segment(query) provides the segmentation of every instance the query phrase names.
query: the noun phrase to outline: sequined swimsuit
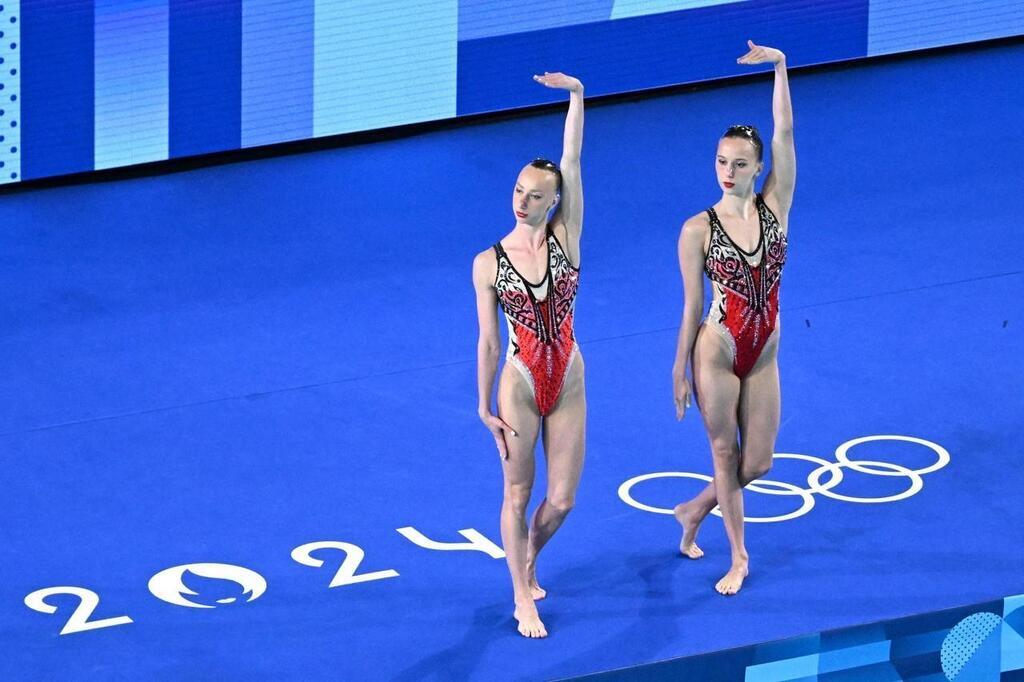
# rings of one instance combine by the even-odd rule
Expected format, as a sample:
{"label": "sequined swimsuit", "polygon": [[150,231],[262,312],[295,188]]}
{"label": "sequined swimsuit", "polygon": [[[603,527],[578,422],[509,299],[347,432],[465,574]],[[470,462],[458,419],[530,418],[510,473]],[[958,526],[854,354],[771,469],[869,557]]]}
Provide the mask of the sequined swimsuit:
{"label": "sequined swimsuit", "polygon": [[[704,323],[722,336],[732,352],[734,374],[743,379],[755,365],[768,339],[777,326],[779,310],[779,283],[787,252],[787,240],[775,215],[758,193],[755,198],[759,224],[759,241],[753,252],[746,252],[734,243],[724,229],[713,207],[707,210],[711,227],[710,244],[705,260],[705,272],[712,284],[713,298]],[[760,257],[754,265],[747,259],[755,259],[760,252]]]}
{"label": "sequined swimsuit", "polygon": [[548,414],[557,401],[566,376],[575,356],[576,344],[573,331],[573,314],[580,270],[572,265],[549,225],[547,229],[548,267],[543,280],[537,284],[531,283],[516,270],[500,242],[494,245],[497,261],[497,272],[494,286],[508,325],[509,339],[506,360],[520,371],[532,389],[539,412],[542,416]]}

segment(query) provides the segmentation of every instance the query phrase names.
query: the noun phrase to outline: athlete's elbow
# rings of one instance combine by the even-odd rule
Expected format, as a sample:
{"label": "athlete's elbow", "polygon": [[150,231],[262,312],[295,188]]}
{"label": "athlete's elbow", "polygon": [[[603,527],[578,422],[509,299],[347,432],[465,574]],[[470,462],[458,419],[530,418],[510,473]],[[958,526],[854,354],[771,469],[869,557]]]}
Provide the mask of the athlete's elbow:
{"label": "athlete's elbow", "polygon": [[573,180],[579,176],[581,165],[581,150],[576,149],[563,152],[559,162],[559,169],[563,177],[563,182],[566,180]]}
{"label": "athlete's elbow", "polygon": [[496,339],[481,337],[478,343],[478,355],[483,358],[496,360],[500,353],[500,346]]}
{"label": "athlete's elbow", "polygon": [[682,317],[684,323],[689,322],[693,323],[700,320],[702,312],[702,308],[698,303],[688,301],[684,304],[684,308]]}

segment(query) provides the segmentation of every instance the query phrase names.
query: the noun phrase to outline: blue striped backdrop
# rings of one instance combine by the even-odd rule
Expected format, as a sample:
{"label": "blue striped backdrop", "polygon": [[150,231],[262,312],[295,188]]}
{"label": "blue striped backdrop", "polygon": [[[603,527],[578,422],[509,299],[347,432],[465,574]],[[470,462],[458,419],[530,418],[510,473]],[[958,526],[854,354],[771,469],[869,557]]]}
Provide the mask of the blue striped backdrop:
{"label": "blue striped backdrop", "polygon": [[734,63],[747,38],[784,47],[792,67],[1024,34],[1024,3],[1011,0],[390,0],[0,0],[0,184],[540,104],[558,99],[559,94],[537,87],[528,77],[537,71],[560,70],[580,75],[591,96],[732,76],[749,70]]}

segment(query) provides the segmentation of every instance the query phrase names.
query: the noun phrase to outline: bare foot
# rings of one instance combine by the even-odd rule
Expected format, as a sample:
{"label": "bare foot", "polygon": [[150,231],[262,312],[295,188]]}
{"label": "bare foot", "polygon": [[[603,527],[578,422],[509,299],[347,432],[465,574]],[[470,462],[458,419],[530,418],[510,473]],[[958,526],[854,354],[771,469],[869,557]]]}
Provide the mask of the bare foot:
{"label": "bare foot", "polygon": [[518,622],[518,630],[524,637],[531,638],[545,638],[548,634],[544,625],[540,619],[539,614],[532,600],[521,604],[517,603],[514,613],[514,617]]}
{"label": "bare foot", "polygon": [[699,528],[699,521],[695,518],[695,514],[689,509],[688,503],[678,504],[674,509],[674,515],[676,519],[683,528],[683,534],[679,548],[681,554],[691,559],[699,559],[705,554],[695,543],[697,532]]}
{"label": "bare foot", "polygon": [[741,563],[734,563],[727,574],[717,583],[715,588],[720,594],[727,595],[733,595],[739,592],[745,579],[748,574],[748,566],[746,561]]}

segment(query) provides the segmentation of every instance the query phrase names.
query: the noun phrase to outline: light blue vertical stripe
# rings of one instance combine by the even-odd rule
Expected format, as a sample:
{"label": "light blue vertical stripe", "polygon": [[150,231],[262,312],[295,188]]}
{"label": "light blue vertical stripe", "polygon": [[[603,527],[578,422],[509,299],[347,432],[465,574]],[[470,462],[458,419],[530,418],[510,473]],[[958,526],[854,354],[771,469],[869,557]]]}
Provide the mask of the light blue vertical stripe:
{"label": "light blue vertical stripe", "polygon": [[615,0],[610,19],[617,19],[683,10],[711,6],[737,3],[745,0]]}
{"label": "light blue vertical stripe", "polygon": [[813,654],[798,657],[747,666],[744,682],[778,682],[782,680],[794,680],[804,678],[816,678],[818,672],[819,654]]}
{"label": "light blue vertical stripe", "polygon": [[168,158],[168,122],[169,100],[168,72],[169,20],[167,0],[95,0],[95,168],[100,169],[160,160]]}
{"label": "light blue vertical stripe", "polygon": [[877,663],[890,661],[891,643],[890,639],[853,646],[820,652],[819,659],[818,673],[821,674],[863,667]]}
{"label": "light blue vertical stripe", "polygon": [[321,136],[456,116],[457,55],[458,49],[458,4],[456,0],[411,3],[399,0],[317,0],[314,57],[314,136]]}
{"label": "light blue vertical stripe", "polygon": [[606,21],[612,11],[613,0],[459,0],[459,40],[463,41],[518,33],[538,31],[597,22]]}
{"label": "light blue vertical stripe", "polygon": [[[20,181],[21,177],[21,77],[20,50],[0,50],[0,105],[0,184]],[[0,12],[0,45],[21,44],[20,27],[21,23],[20,0],[2,0]],[[19,125],[12,126],[12,121]]]}
{"label": "light blue vertical stripe", "polygon": [[884,54],[1024,34],[1024,3],[1019,0],[976,0],[966,2],[962,0],[871,0],[869,14],[868,55]]}
{"label": "light blue vertical stripe", "polygon": [[311,137],[313,133],[313,68],[314,0],[242,0],[242,41],[241,128],[242,146],[246,147]]}

